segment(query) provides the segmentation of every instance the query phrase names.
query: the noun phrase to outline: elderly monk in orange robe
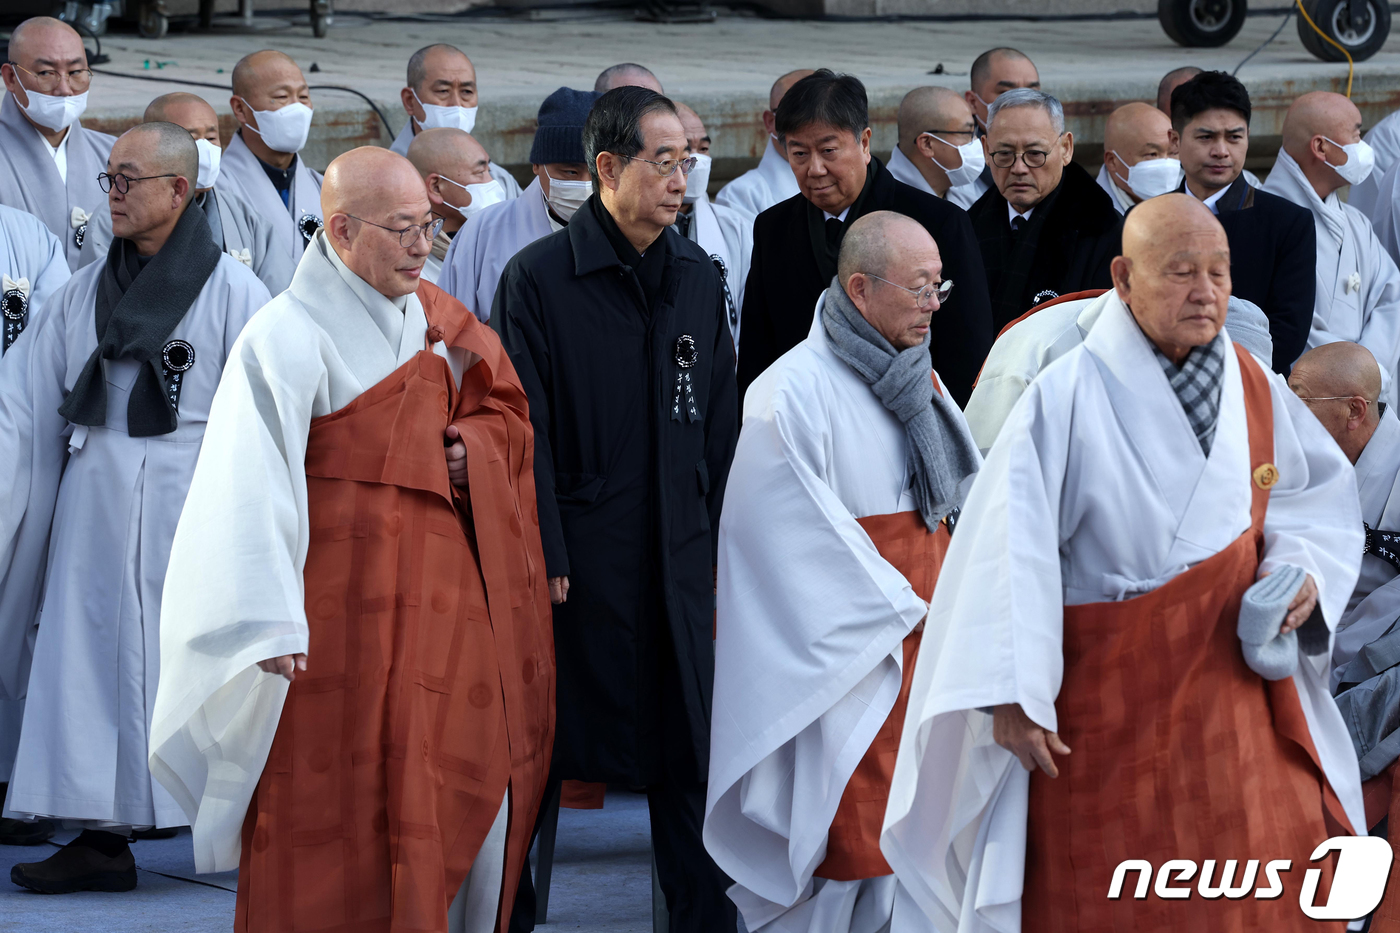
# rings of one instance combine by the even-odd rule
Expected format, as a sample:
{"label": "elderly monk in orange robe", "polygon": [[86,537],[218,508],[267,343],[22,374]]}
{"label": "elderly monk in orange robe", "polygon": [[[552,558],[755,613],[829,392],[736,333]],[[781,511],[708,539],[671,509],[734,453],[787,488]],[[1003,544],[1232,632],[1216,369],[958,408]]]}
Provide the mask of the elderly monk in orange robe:
{"label": "elderly monk in orange robe", "polygon": [[308,245],[289,289],[258,312],[233,348],[172,550],[162,647],[167,652],[154,718],[151,768],[191,816],[200,871],[239,869],[237,931],[490,931],[505,924],[547,774],[554,727],[554,659],[533,481],[533,441],[525,394],[496,336],[454,299],[419,277],[437,227],[422,181],[406,158],[364,147],[332,161],[321,193],[326,227]]}

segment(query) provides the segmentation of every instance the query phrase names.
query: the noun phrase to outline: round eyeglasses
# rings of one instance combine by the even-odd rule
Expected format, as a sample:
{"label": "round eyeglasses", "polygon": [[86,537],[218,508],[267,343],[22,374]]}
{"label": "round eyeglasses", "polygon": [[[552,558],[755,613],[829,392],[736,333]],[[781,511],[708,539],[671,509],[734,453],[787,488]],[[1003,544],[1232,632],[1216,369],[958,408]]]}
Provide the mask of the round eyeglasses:
{"label": "round eyeglasses", "polygon": [[97,180],[101,191],[105,194],[115,188],[119,194],[126,195],[132,183],[152,179],[172,177],[182,177],[175,173],[169,173],[149,176],[133,177],[120,173],[104,173],[97,175]]}
{"label": "round eyeglasses", "polygon": [[440,218],[433,220],[426,224],[416,224],[401,228],[394,228],[363,219],[356,216],[346,214],[351,218],[398,235],[400,245],[405,249],[411,248],[417,239],[422,235],[430,244],[434,241],[443,226],[444,220]]}
{"label": "round eyeglasses", "polygon": [[1008,150],[999,150],[991,153],[990,160],[994,166],[1004,169],[1009,169],[1014,165],[1018,158],[1022,160],[1027,168],[1039,168],[1045,166],[1049,153],[1045,150],[1027,150],[1023,152],[1016,152]]}
{"label": "round eyeglasses", "polygon": [[688,175],[698,162],[696,157],[692,156],[681,159],[670,159],[659,161],[648,160],[635,156],[620,156],[630,161],[644,162],[655,166],[657,174],[662,177],[671,177],[679,167],[684,175]]}
{"label": "round eyeglasses", "polygon": [[913,295],[918,307],[925,307],[935,299],[941,304],[947,300],[953,288],[954,284],[952,280],[946,280],[936,285],[930,284],[917,289],[909,288],[870,273],[862,273],[868,277],[905,291]]}
{"label": "round eyeglasses", "polygon": [[11,61],[9,63],[12,67],[29,75],[36,80],[36,87],[31,89],[41,93],[50,93],[59,89],[66,79],[69,88],[75,93],[83,93],[89,89],[93,73],[90,69],[84,68],[61,71],[51,68],[42,68],[36,72]]}

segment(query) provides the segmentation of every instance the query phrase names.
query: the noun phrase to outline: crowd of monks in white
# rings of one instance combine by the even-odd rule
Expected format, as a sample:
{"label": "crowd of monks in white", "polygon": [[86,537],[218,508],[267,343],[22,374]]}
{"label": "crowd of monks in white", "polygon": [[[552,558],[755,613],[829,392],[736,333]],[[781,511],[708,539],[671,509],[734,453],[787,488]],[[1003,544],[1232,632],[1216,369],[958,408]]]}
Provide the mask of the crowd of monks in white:
{"label": "crowd of monks in white", "polygon": [[[1045,306],[1001,333],[964,410],[947,398],[928,358],[929,323],[945,295],[938,244],[908,217],[877,211],[851,223],[807,337],[749,385],[717,535],[715,675],[704,843],[749,931],[1275,930],[1303,927],[1295,893],[1312,848],[1330,836],[1374,832],[1390,812],[1400,692],[1387,648],[1400,637],[1400,421],[1400,111],[1368,130],[1346,97],[1318,91],[1292,103],[1276,160],[1260,188],[1310,211],[1316,227],[1316,297],[1306,353],[1276,374],[1266,317],[1231,296],[1231,249],[1214,204],[1185,189],[1167,103],[1130,103],[1109,117],[1098,184],[1125,217],[1110,289]],[[76,31],[41,17],[12,33],[0,107],[0,253],[4,354],[0,364],[0,659],[0,776],[7,779],[0,842],[41,843],[61,824],[85,833],[47,861],[15,866],[14,882],[41,891],[133,888],[137,878],[127,842],[192,824],[199,870],[252,869],[267,829],[249,811],[275,812],[266,780],[289,682],[318,664],[306,636],[313,587],[301,577],[311,539],[334,523],[306,492],[355,465],[328,466],[307,435],[433,353],[455,385],[442,398],[510,399],[516,376],[489,325],[501,275],[523,247],[563,230],[594,194],[594,168],[577,156],[541,156],[525,189],[471,135],[478,107],[475,69],[458,49],[436,44],[413,55],[401,98],[408,120],[388,151],[355,150],[320,174],[301,158],[315,112],[302,70],[280,51],[254,52],[233,68],[231,108],[240,129],[224,145],[215,108],[195,94],[164,94],[118,139],[81,123],[92,75]],[[778,79],[763,118],[770,140],[757,167],[709,195],[710,138],[698,113],[676,102],[689,173],[678,228],[725,269],[729,336],[739,346],[755,215],[800,193],[773,116],[802,70]],[[1006,54],[966,93],[920,87],[905,97],[888,169],[902,183],[968,208],[989,189],[981,136],[998,94],[1041,84],[1033,63]],[[540,804],[513,811],[516,784],[488,806],[465,864],[417,863],[439,913],[411,929],[506,930],[516,823]],[[1292,859],[1284,898],[1107,898],[1120,861]],[[562,88],[540,109],[541,152],[581,152],[579,110],[615,86],[662,87],[647,70],[629,64],[604,71],[593,94]],[[476,316],[445,333],[422,275]],[[445,459],[457,485],[477,449],[447,437]],[[377,220],[358,216],[389,196],[415,207]],[[373,247],[355,239],[349,220],[390,231]],[[532,492],[510,522],[537,525]],[[237,572],[255,554],[272,571]],[[339,516],[348,539],[363,519]]]}

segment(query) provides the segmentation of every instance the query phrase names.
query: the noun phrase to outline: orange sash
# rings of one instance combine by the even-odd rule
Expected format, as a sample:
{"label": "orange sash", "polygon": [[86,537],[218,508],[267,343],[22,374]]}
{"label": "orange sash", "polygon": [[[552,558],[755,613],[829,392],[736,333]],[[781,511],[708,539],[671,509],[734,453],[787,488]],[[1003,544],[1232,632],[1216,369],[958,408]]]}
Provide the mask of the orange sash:
{"label": "orange sash", "polygon": [[[1343,923],[1323,924],[1308,919],[1298,907],[1298,891],[1313,848],[1330,836],[1351,831],[1339,801],[1324,777],[1292,678],[1268,683],[1246,666],[1235,629],[1243,592],[1256,581],[1269,492],[1254,485],[1251,528],[1222,551],[1149,593],[1123,601],[1064,608],[1064,678],[1056,703],[1060,734],[1073,753],[1055,758],[1061,774],[1053,780],[1037,769],[1031,776],[1022,930],[1028,933],[1112,933],[1116,931],[1341,931]],[[1225,859],[1239,859],[1234,883],[1239,886],[1248,859],[1260,859],[1259,876],[1247,898],[1203,899],[1195,889],[1200,874],[1190,878],[1190,899],[1133,898],[1131,883],[1119,901],[1106,898],[1115,868],[1123,859],[1147,859],[1155,869],[1176,858],[1216,862],[1212,885],[1220,885]],[[1253,359],[1237,348],[1244,388],[1252,470],[1273,460],[1272,400],[1267,379]],[[1262,867],[1270,859],[1292,859],[1292,870],[1283,874],[1284,897],[1256,900],[1252,890],[1267,886]],[[1317,903],[1325,898],[1331,868],[1325,868]]]}
{"label": "orange sash", "polygon": [[[846,881],[877,877],[893,873],[878,846],[912,682],[914,667],[922,632],[912,632],[903,641],[902,684],[895,704],[846,786],[828,834],[826,857],[813,873],[818,877]],[[941,523],[931,535],[918,510],[858,518],[882,557],[903,574],[920,598],[930,600],[950,538],[946,526]]]}
{"label": "orange sash", "polygon": [[[306,463],[311,535],[304,576],[310,643],[307,669],[291,685],[270,754],[245,821],[235,928],[239,933],[446,931],[448,906],[467,874],[511,787],[503,903],[510,905],[547,775],[553,733],[554,665],[550,615],[533,486],[533,443],[525,396],[498,339],[453,299],[425,282],[418,291],[430,324],[429,343],[440,338],[481,358],[465,373],[460,393],[445,360],[426,349],[342,409],[312,421]],[[451,486],[442,445],[447,424],[457,424],[468,450],[469,492]]]}

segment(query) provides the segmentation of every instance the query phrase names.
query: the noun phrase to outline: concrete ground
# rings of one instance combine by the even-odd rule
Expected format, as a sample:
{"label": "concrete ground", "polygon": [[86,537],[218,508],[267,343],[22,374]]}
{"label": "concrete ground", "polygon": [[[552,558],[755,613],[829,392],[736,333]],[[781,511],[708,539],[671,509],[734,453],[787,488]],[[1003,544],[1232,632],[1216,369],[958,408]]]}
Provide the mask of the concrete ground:
{"label": "concrete ground", "polygon": [[[781,21],[728,12],[711,24],[667,25],[635,22],[626,11],[558,10],[532,14],[388,19],[364,14],[340,13],[327,39],[313,39],[303,16],[260,16],[251,32],[228,21],[210,33],[176,32],[161,40],[145,40],[132,33],[109,33],[101,49],[113,58],[94,82],[87,122],[114,131],[134,121],[151,97],[183,85],[145,81],[133,76],[213,83],[221,89],[188,85],[228,114],[227,75],[239,57],[258,48],[277,47],[297,58],[313,84],[350,86],[377,101],[395,132],[406,118],[398,101],[408,54],[425,43],[450,42],[466,50],[477,66],[482,104],[476,132],[496,161],[525,171],[538,103],[558,86],[589,87],[599,70],[618,61],[637,60],[653,68],[670,94],[698,109],[714,139],[715,179],[725,178],[755,161],[767,140],[759,120],[772,79],[789,69],[824,65],[857,74],[869,88],[876,151],[887,153],[894,142],[894,115],[899,99],[910,87],[940,83],[962,91],[972,59],[987,47],[1012,44],[1037,61],[1045,88],[1061,97],[1085,159],[1095,159],[1107,113],[1126,100],[1152,98],[1161,74],[1184,63],[1233,70],[1280,25],[1282,14],[1252,16],[1234,42],[1219,49],[1184,49],[1170,42],[1154,18],[1060,21]],[[1276,39],[1238,72],[1255,99],[1254,135],[1262,151],[1275,150],[1283,112],[1296,95],[1313,88],[1346,90],[1347,66],[1320,62],[1303,49],[1291,20]],[[314,91],[318,114],[305,156],[316,167],[353,145],[389,143],[389,132],[361,99],[342,91]],[[1400,45],[1394,39],[1373,58],[1356,66],[1354,95],[1369,126],[1400,105]]]}
{"label": "concrete ground", "polygon": [[[171,840],[137,842],[132,846],[139,870],[138,889],[128,893],[88,893],[59,896],[37,895],[8,882],[12,864],[48,858],[54,847],[0,847],[0,933],[224,933],[232,929],[237,874],[195,875],[190,835],[187,830]],[[548,923],[538,929],[551,933],[648,933],[652,930],[649,823],[645,796],[623,792],[609,793],[605,810],[561,810]],[[62,833],[56,841],[66,841],[77,833]]]}

